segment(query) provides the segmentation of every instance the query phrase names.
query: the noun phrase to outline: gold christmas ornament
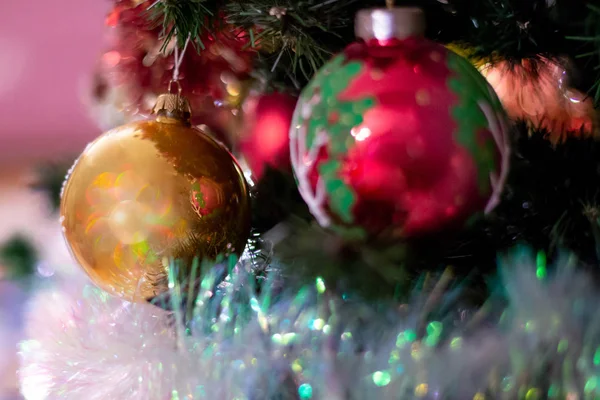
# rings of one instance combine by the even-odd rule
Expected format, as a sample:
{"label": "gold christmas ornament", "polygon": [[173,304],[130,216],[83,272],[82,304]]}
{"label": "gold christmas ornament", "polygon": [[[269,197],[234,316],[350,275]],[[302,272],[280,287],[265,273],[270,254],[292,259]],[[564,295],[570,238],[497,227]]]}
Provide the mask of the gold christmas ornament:
{"label": "gold christmas ornament", "polygon": [[[61,208],[61,218],[64,235],[76,260],[98,286],[110,293],[131,301],[146,301],[168,290],[169,261],[173,259],[184,260],[180,265],[191,267],[192,258],[214,259],[218,254],[242,253],[249,234],[250,216],[248,187],[241,170],[231,154],[220,144],[201,131],[190,126],[191,110],[186,99],[177,94],[160,95],[154,110],[157,119],[131,123],[106,132],[89,145],[73,166],[63,190]],[[180,270],[178,276],[187,277],[190,271]]]}

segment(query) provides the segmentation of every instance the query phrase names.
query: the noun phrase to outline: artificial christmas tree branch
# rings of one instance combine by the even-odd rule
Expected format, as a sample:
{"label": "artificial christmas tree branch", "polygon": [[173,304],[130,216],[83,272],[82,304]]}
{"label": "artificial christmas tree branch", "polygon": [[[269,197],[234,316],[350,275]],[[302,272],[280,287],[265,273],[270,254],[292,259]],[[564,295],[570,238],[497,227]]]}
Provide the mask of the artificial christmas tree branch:
{"label": "artificial christmas tree branch", "polygon": [[561,30],[561,23],[565,22],[560,19],[560,15],[555,19],[557,10],[544,0],[486,0],[477,2],[456,0],[449,3],[453,5],[453,10],[461,21],[460,31],[476,51],[475,56],[488,57],[493,54],[503,59],[518,61],[551,51],[565,45]]}
{"label": "artificial christmas tree branch", "polygon": [[255,0],[251,2],[243,1],[231,1],[225,5],[226,20],[236,26],[240,26],[246,29],[251,38],[252,45],[262,50],[264,54],[270,54],[272,59],[272,70],[279,68],[292,71],[295,76],[299,75],[307,81],[333,53],[339,51],[346,42],[346,38],[352,33],[353,17],[359,4],[356,0],[312,1],[292,1]]}
{"label": "artificial christmas tree branch", "polygon": [[[162,25],[165,44],[176,35],[181,47],[189,34],[200,52],[204,47],[202,35],[242,28],[250,46],[260,49],[261,57],[256,66],[277,74],[267,74],[274,83],[292,83],[297,87],[303,86],[331,55],[339,51],[351,41],[354,16],[361,8],[383,6],[385,1],[327,0],[253,0],[249,1],[227,0],[183,0],[175,1],[159,0],[151,8],[150,17]],[[470,55],[475,58],[504,60],[517,64],[524,59],[531,59],[542,56],[548,58],[566,55],[573,58],[582,52],[566,36],[581,38],[597,44],[597,34],[588,32],[597,28],[597,10],[592,2],[556,0],[450,0],[442,2],[435,0],[402,1],[399,6],[422,6],[436,19],[429,31],[429,36],[445,43],[460,42],[470,47]],[[579,22],[588,17],[587,29]],[[227,28],[220,21],[230,24]],[[594,67],[584,68],[585,72]]]}
{"label": "artificial christmas tree branch", "polygon": [[[600,70],[600,66],[597,65],[600,61],[600,7],[591,3],[588,4],[589,14],[585,22],[585,36],[571,36],[569,39],[581,42],[585,45],[587,51],[577,55],[577,57],[586,61],[594,71]],[[600,72],[595,72],[596,80],[591,86],[589,91],[594,97],[597,106],[600,105]]]}
{"label": "artificial christmas tree branch", "polygon": [[0,267],[1,279],[17,280],[22,279],[24,280],[31,277],[35,271],[39,259],[39,255],[34,246],[27,238],[20,235],[16,235],[9,240],[0,244]]}
{"label": "artificial christmas tree branch", "polygon": [[163,49],[165,49],[173,38],[176,37],[179,46],[183,47],[189,36],[199,49],[204,49],[205,45],[202,38],[213,29],[215,29],[214,22],[218,11],[217,4],[220,2],[213,0],[158,0],[149,7],[149,14],[150,18],[162,26]]}

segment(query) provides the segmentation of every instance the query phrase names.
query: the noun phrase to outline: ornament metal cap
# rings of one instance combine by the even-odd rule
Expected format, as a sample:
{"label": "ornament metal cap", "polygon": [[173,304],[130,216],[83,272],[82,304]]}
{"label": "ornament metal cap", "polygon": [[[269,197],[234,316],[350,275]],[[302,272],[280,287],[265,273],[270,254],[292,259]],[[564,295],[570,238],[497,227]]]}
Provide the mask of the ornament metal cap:
{"label": "ornament metal cap", "polygon": [[[165,117],[176,119],[189,124],[191,117],[191,107],[187,98],[181,95],[181,87],[177,81],[172,81],[169,83],[168,90],[169,93],[161,94],[158,98],[155,105],[152,110],[152,114]],[[171,93],[172,82],[177,83],[178,90],[177,94]]]}
{"label": "ornament metal cap", "polygon": [[424,13],[420,8],[414,7],[393,7],[391,8],[379,8],[362,10],[357,13],[355,21],[355,33],[357,37],[366,41],[374,39],[380,40],[399,39],[404,39],[413,36],[424,36],[426,26]]}

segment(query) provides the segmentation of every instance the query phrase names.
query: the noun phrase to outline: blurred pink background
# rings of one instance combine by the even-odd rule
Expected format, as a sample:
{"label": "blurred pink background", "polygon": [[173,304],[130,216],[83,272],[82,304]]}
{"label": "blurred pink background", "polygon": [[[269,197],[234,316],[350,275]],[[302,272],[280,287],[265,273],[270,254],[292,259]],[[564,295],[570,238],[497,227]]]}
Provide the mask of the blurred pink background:
{"label": "blurred pink background", "polygon": [[0,165],[11,163],[23,164],[34,160],[76,155],[99,131],[82,103],[90,73],[102,47],[104,32],[104,16],[110,5],[109,0],[61,0],[43,1],[21,0],[13,1],[5,0],[0,2],[0,110]]}
{"label": "blurred pink background", "polygon": [[[42,260],[70,263],[61,235],[57,215],[50,212],[48,201],[45,195],[31,190],[28,186],[31,181],[31,169],[45,160],[72,161],[100,131],[85,105],[92,70],[101,51],[105,34],[104,17],[111,4],[110,0],[0,0],[0,245],[14,234],[26,235],[35,246]],[[17,373],[18,363],[15,345],[24,337],[21,330],[24,306],[31,292],[14,283],[0,280],[0,400],[19,399]]]}

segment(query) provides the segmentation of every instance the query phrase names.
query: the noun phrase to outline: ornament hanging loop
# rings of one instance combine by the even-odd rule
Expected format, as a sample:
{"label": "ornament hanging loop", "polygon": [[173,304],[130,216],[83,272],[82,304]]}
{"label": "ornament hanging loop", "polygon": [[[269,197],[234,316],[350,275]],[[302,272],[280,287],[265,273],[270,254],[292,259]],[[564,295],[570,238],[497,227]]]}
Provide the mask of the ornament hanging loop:
{"label": "ornament hanging loop", "polygon": [[390,9],[394,8],[395,4],[395,1],[393,0],[386,0],[385,3],[386,3],[386,7],[389,9]]}
{"label": "ornament hanging loop", "polygon": [[[160,117],[164,117],[181,122],[190,126],[191,116],[191,107],[187,98],[182,96],[182,88],[179,82],[179,72],[185,52],[190,42],[190,36],[189,34],[180,55],[178,47],[175,47],[174,54],[174,60],[173,77],[169,82],[167,88],[167,93],[160,95],[152,111],[152,113]],[[172,93],[175,88],[177,93]]]}
{"label": "ornament hanging loop", "polygon": [[191,34],[188,34],[188,36],[186,40],[183,48],[180,55],[178,47],[176,44],[174,51],[174,64],[172,81],[178,81],[179,79],[180,68],[183,61],[184,56],[191,39]]}
{"label": "ornament hanging loop", "polygon": [[183,95],[182,94],[182,88],[180,82],[179,84],[179,80],[177,80],[171,79],[168,84],[167,91],[169,94],[173,94],[172,90],[173,88],[173,84],[177,85],[176,86],[177,92],[176,94],[179,96]]}
{"label": "ornament hanging loop", "polygon": [[191,114],[191,107],[186,97],[182,96],[182,87],[178,80],[171,80],[168,85],[166,93],[159,96],[155,105],[152,111],[152,113],[160,117],[165,117],[178,120],[186,124],[190,124]]}

